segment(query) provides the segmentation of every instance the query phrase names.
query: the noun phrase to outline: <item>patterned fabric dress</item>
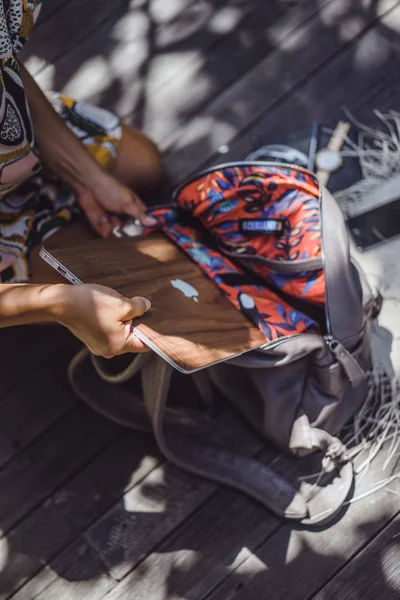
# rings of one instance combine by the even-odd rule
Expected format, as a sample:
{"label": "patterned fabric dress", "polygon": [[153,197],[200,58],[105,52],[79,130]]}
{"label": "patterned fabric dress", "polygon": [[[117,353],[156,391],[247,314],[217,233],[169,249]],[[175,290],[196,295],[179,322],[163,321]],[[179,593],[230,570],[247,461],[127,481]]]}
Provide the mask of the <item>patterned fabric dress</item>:
{"label": "patterned fabric dress", "polygon": [[[30,250],[41,243],[44,239],[68,223],[79,210],[73,193],[62,181],[42,172],[39,155],[35,143],[35,134],[16,56],[26,41],[35,23],[41,4],[41,0],[0,0],[0,282],[23,282],[28,280],[30,274],[29,259]],[[54,108],[76,135],[84,143],[100,164],[106,168],[111,168],[117,156],[121,134],[121,127],[117,117],[108,112],[57,94],[48,94]]]}

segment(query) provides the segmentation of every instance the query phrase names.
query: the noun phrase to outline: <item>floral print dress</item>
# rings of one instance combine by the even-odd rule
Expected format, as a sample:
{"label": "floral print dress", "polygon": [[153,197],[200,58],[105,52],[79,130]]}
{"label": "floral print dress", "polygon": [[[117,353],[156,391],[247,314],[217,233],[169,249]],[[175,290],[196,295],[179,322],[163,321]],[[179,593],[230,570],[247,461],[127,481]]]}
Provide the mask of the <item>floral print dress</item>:
{"label": "floral print dress", "polygon": [[[64,226],[79,212],[75,196],[64,182],[42,171],[39,154],[35,142],[35,125],[31,119],[28,103],[19,71],[18,52],[23,46],[33,28],[39,13],[41,0],[0,0],[0,282],[26,282],[30,275],[29,255],[32,248],[42,243],[44,239]],[[119,118],[109,112],[55,93],[49,93],[48,97],[54,108],[79,139],[84,143],[100,164],[106,168],[111,168],[117,157],[121,133]]]}

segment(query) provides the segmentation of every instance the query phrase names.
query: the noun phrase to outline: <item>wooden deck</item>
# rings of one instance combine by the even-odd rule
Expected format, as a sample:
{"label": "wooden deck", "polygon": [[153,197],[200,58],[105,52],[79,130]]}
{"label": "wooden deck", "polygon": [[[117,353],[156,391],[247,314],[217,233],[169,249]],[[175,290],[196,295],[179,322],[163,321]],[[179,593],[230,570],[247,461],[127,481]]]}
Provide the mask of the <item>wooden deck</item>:
{"label": "wooden deck", "polygon": [[[399,479],[386,489],[351,505],[332,528],[309,532],[286,524],[240,494],[189,476],[165,463],[150,436],[126,431],[97,416],[75,398],[66,381],[66,364],[79,345],[65,331],[51,328],[27,327],[0,331],[0,415],[0,598],[55,600],[179,600],[394,600],[400,598],[400,528]],[[152,134],[163,148],[171,178],[176,182],[210,162],[246,156],[261,137],[279,143],[292,131],[309,128],[313,118],[332,126],[346,105],[359,119],[370,118],[373,109],[400,109],[400,1],[387,0],[96,0],[45,0],[40,22],[23,55],[42,87],[60,90],[112,109]],[[380,457],[357,486],[357,495],[367,491],[375,480],[383,479]],[[398,337],[398,311],[385,316],[395,342]],[[259,442],[243,432],[243,442],[251,455],[260,452]],[[376,261],[370,273],[382,276],[385,263]],[[274,454],[266,448],[264,458],[269,462]]]}

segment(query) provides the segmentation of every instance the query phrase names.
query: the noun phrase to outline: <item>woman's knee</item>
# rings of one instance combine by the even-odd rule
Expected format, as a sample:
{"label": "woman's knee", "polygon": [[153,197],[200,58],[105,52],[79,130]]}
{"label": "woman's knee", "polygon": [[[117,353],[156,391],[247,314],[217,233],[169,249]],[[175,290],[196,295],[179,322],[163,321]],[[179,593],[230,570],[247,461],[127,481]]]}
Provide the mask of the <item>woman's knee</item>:
{"label": "woman's knee", "polygon": [[163,167],[161,154],[157,146],[148,136],[136,129],[126,124],[122,124],[122,136],[118,158],[116,162],[114,173],[117,178],[123,183],[138,191],[138,193],[153,193],[160,189],[163,179]]}

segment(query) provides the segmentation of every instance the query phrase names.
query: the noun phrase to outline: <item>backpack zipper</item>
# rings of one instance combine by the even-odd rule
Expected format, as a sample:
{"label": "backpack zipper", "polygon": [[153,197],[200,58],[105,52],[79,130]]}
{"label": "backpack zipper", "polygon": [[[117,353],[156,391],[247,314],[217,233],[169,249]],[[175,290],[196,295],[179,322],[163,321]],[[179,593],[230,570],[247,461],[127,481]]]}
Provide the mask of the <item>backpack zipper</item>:
{"label": "backpack zipper", "polygon": [[342,343],[335,339],[330,335],[325,336],[325,341],[329,349],[343,368],[352,386],[355,387],[361,383],[366,378],[366,373],[362,368],[354,356],[344,347]]}
{"label": "backpack zipper", "polygon": [[148,207],[152,210],[155,209],[170,208],[177,207],[175,199],[182,189],[194,181],[206,175],[218,170],[230,167],[251,166],[265,166],[280,167],[288,169],[293,169],[313,177],[319,186],[319,184],[315,174],[302,167],[289,163],[261,161],[237,161],[229,163],[224,163],[211,167],[206,168],[202,170],[195,176],[189,177],[176,187],[172,193],[172,198],[171,202]]}
{"label": "backpack zipper", "polygon": [[[356,387],[365,380],[368,374],[361,366],[355,357],[337,340],[331,335],[325,335],[324,338],[325,343],[332,355],[341,366],[350,382],[352,387]],[[315,334],[310,334],[304,333],[302,334],[296,334],[268,342],[257,350],[260,351],[264,351],[272,349],[291,341],[295,338],[300,336],[315,339]]]}
{"label": "backpack zipper", "polygon": [[313,177],[319,186],[319,183],[315,174],[304,168],[294,164],[288,163],[265,161],[237,161],[229,163],[224,163],[201,170],[196,176],[192,176],[188,178],[175,189],[172,195],[172,202],[183,188],[192,182],[208,174],[218,170],[230,167],[259,166],[279,167],[289,169],[293,169]]}

